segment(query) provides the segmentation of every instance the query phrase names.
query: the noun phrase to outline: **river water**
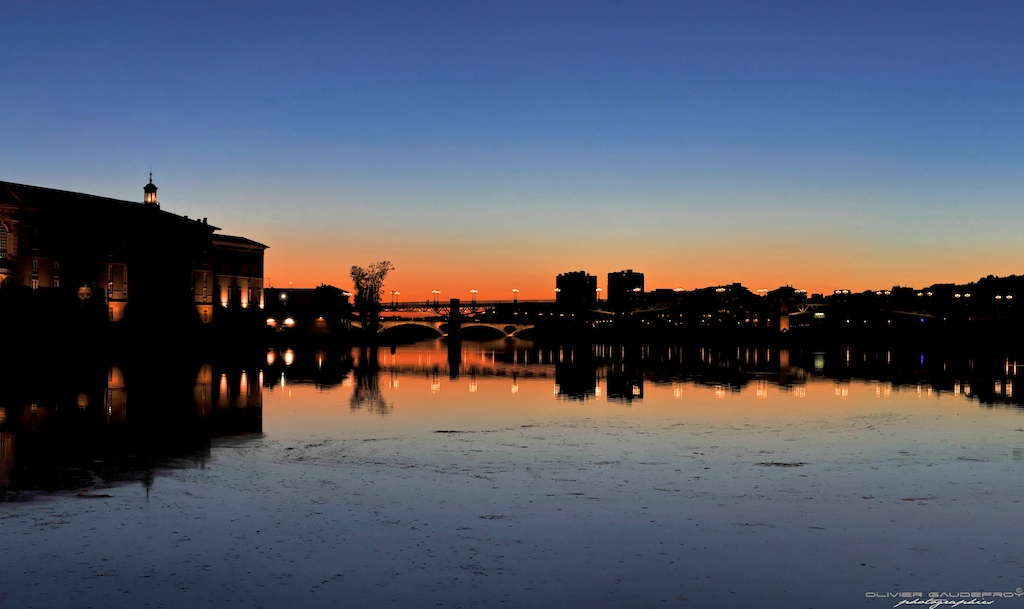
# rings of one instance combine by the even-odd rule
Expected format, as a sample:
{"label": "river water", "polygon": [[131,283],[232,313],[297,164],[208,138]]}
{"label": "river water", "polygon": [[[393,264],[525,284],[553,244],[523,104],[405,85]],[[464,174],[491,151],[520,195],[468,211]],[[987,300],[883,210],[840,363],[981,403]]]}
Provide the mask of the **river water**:
{"label": "river water", "polygon": [[4,543],[0,607],[68,606],[407,607],[841,607],[948,606],[959,599],[999,607],[1024,607],[1024,554],[1017,531],[1024,508],[1024,424],[1013,358],[881,351],[609,347],[538,349],[525,342],[428,342],[374,352],[276,349],[246,360],[182,366],[181,381],[142,372],[138,364],[104,365],[102,381],[78,380],[58,390],[4,393],[1,525]]}

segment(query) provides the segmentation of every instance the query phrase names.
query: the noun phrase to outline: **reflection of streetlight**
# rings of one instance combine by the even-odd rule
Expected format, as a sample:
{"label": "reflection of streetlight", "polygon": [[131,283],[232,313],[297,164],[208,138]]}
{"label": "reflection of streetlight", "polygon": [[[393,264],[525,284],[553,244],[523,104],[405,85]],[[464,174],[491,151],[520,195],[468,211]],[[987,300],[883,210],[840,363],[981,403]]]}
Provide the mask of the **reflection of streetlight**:
{"label": "reflection of streetlight", "polygon": [[517,296],[520,290],[518,288],[514,288],[512,289],[513,295],[513,302],[517,304]]}
{"label": "reflection of streetlight", "polygon": [[476,303],[476,295],[478,292],[478,290],[474,288],[470,290],[472,300],[472,304],[475,305]]}
{"label": "reflection of streetlight", "polygon": [[431,291],[434,297],[434,304],[437,305],[438,299],[438,295],[441,293],[440,290],[435,289]]}

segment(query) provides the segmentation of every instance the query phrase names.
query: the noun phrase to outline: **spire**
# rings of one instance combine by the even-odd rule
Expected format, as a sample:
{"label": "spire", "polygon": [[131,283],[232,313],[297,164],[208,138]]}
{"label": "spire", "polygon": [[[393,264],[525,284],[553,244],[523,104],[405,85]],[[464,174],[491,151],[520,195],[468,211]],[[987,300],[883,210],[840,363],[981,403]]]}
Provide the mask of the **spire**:
{"label": "spire", "polygon": [[154,205],[159,207],[159,203],[157,199],[157,187],[152,180],[152,171],[149,174],[149,183],[144,186],[144,203]]}

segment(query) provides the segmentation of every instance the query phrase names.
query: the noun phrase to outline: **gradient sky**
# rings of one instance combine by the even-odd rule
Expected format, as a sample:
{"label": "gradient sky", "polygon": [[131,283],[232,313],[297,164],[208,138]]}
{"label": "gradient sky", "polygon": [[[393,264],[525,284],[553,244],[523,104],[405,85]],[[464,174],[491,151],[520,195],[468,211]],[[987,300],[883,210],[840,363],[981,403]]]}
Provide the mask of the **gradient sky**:
{"label": "gradient sky", "polygon": [[387,258],[397,265],[385,288],[419,301],[438,288],[444,297],[510,298],[514,286],[523,298],[551,298],[557,273],[586,269],[604,286],[607,272],[631,268],[646,273],[647,288],[702,287],[739,281],[752,289],[790,285],[816,291],[876,289],[1024,273],[1024,3],[973,1],[666,2],[446,1],[286,2],[50,2],[6,0],[0,5],[0,179],[137,201],[152,169],[163,209],[196,218],[267,244],[266,276],[272,286],[350,285],[348,267]]}

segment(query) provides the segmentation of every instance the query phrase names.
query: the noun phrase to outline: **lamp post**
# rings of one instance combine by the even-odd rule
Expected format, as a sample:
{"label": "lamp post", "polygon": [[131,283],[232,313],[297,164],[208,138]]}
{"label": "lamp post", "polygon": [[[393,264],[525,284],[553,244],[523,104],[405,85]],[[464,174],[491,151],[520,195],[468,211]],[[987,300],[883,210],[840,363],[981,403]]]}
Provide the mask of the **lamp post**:
{"label": "lamp post", "polygon": [[433,294],[434,302],[435,307],[438,303],[438,295],[441,293],[440,290],[435,289],[430,292]]}
{"label": "lamp post", "polygon": [[478,292],[478,290],[474,288],[470,289],[471,297],[471,302],[475,307],[476,301],[476,295]]}
{"label": "lamp post", "polygon": [[517,302],[517,297],[520,290],[518,288],[514,288],[512,289],[513,297],[513,303],[516,304]]}
{"label": "lamp post", "polygon": [[600,287],[598,287],[597,286],[596,291],[597,302],[601,302],[600,301],[601,292],[604,290]]}

